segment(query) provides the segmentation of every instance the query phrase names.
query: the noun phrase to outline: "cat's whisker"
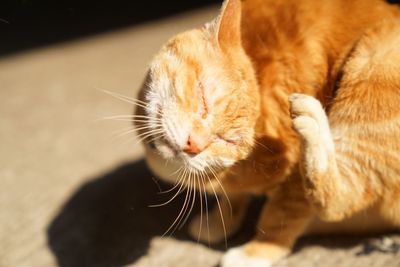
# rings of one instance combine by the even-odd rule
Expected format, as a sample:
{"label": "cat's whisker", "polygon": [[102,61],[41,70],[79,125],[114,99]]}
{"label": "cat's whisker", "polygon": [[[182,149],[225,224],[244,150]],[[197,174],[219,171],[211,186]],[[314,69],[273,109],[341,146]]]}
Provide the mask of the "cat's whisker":
{"label": "cat's whisker", "polygon": [[[164,203],[151,205],[148,207],[160,207],[168,204],[172,202],[181,192],[181,190],[184,185],[182,182],[179,189],[172,198],[165,202]],[[164,193],[166,193],[166,191],[161,191],[163,192],[159,192],[159,194]],[[183,175],[180,179],[179,177],[180,181],[183,179]]]}
{"label": "cat's whisker", "polygon": [[137,118],[139,119],[134,119],[128,120],[126,121],[131,121],[137,123],[135,122],[139,123],[143,122],[144,123],[150,123],[148,124],[152,123],[150,124],[160,125],[162,124],[161,121],[152,120],[148,119],[141,119]]}
{"label": "cat's whisker", "polygon": [[[134,127],[135,132],[136,131],[138,131],[147,129],[154,128],[154,125],[144,125],[146,126]],[[131,126],[130,128],[132,128]]]}
{"label": "cat's whisker", "polygon": [[224,234],[225,247],[227,248],[227,239],[226,228],[225,221],[223,215],[222,208],[215,189],[210,178],[207,173],[207,178],[214,194],[216,200],[220,215],[223,228]]}
{"label": "cat's whisker", "polygon": [[163,121],[159,118],[145,115],[115,115],[111,116],[107,116],[100,118],[96,119],[95,121],[109,120],[120,121],[125,121],[137,123],[150,123],[152,124],[161,126],[162,122]]}
{"label": "cat's whisker", "polygon": [[233,213],[233,209],[229,198],[227,193],[224,188],[222,184],[218,178],[218,177],[214,169],[210,166],[209,165],[209,169],[213,175],[214,178],[216,179],[222,190],[224,195],[226,198],[227,199],[230,211],[230,216],[232,219]]}
{"label": "cat's whisker", "polygon": [[[164,133],[163,129],[157,129],[157,128],[155,129],[151,128],[151,129],[144,131],[136,135],[137,138],[140,138],[140,141],[142,141],[148,137],[159,134]],[[143,137],[146,136],[146,138]]]}
{"label": "cat's whisker", "polygon": [[145,115],[115,115],[111,116],[107,116],[102,118],[104,119],[108,119],[125,118],[139,118],[148,119],[154,121],[161,121],[161,119],[159,118],[154,117]]}
{"label": "cat's whisker", "polygon": [[[145,122],[155,124],[161,124],[161,121],[157,120],[154,118],[149,119],[141,118],[119,118],[122,119],[126,119],[127,121],[138,122]],[[128,120],[129,119],[131,120]]]}
{"label": "cat's whisker", "polygon": [[182,222],[179,228],[180,229],[184,226],[189,218],[194,206],[196,198],[196,173],[194,172],[192,172],[193,176],[191,177],[192,181],[191,180],[190,185],[192,192],[191,198],[192,198],[189,211],[187,213],[184,220]]}
{"label": "cat's whisker", "polygon": [[206,216],[207,232],[208,244],[210,247],[210,239],[209,222],[208,204],[208,202],[206,188],[204,180],[205,178],[205,174],[203,171],[201,174],[201,180],[200,178],[203,187],[204,195],[205,208],[206,212]]}
{"label": "cat's whisker", "polygon": [[156,136],[155,137],[151,139],[146,141],[145,139],[144,142],[148,143],[148,144],[153,142],[159,139],[164,138],[167,136],[164,134]]}
{"label": "cat's whisker", "polygon": [[160,194],[165,194],[169,193],[173,191],[177,188],[181,186],[180,181],[179,183],[175,183],[173,187],[167,190],[165,190],[157,193]]}
{"label": "cat's whisker", "polygon": [[197,178],[198,191],[199,195],[200,205],[200,227],[197,239],[197,243],[198,242],[200,241],[200,237],[202,232],[203,216],[203,203],[202,192],[201,181],[200,183],[201,177],[201,172],[200,172],[196,170]]}
{"label": "cat's whisker", "polygon": [[[154,204],[148,206],[151,208],[152,208],[164,206],[172,202],[181,192],[181,190],[178,190],[174,195],[174,196],[167,201],[163,203],[159,204]],[[165,191],[161,191],[160,193],[159,191],[159,195],[161,193],[165,193]]]}
{"label": "cat's whisker", "polygon": [[152,130],[146,131],[136,136],[140,141],[138,142],[141,142],[147,138],[154,135],[163,133],[165,131],[162,129],[154,129],[156,130]]}
{"label": "cat's whisker", "polygon": [[[134,128],[130,127],[132,128],[130,130],[126,130],[123,132],[118,133],[120,134],[116,134],[112,137],[115,139],[120,138],[127,135],[128,134],[133,133],[139,130],[140,129]],[[144,127],[147,128],[149,127]]]}
{"label": "cat's whisker", "polygon": [[[173,222],[170,226],[164,233],[162,236],[163,237],[167,234],[172,230],[179,219],[183,211],[184,205],[185,207],[186,200],[188,196],[189,190],[186,191],[185,199],[184,203],[179,213]],[[184,183],[183,181],[181,188],[178,190],[177,194],[179,194],[181,191],[181,189],[185,184],[187,179],[187,170],[185,167],[183,170]],[[172,231],[171,234],[172,235],[174,231]]]}
{"label": "cat's whisker", "polygon": [[[145,138],[146,139],[154,135],[160,134],[164,132],[163,131],[159,132],[154,132],[146,131],[148,132],[144,132],[139,135],[134,135],[122,144],[126,145],[131,142],[136,140],[136,141],[133,145],[135,146],[142,142],[145,142]],[[157,136],[151,140],[155,140],[164,137],[165,134],[163,134],[158,136]],[[151,141],[149,139],[149,141],[147,143]],[[138,138],[140,139],[137,139]]]}
{"label": "cat's whisker", "polygon": [[213,162],[213,166],[214,166],[213,168],[216,173],[219,171],[225,170],[226,168],[221,161],[217,160],[216,160],[214,161]]}
{"label": "cat's whisker", "polygon": [[161,122],[144,121],[140,121],[136,120],[131,122],[135,123],[134,124],[136,128],[147,126],[150,126],[154,128],[161,128],[163,127]]}
{"label": "cat's whisker", "polygon": [[145,102],[138,99],[131,98],[115,92],[113,92],[106,90],[100,89],[102,92],[114,97],[115,98],[133,105],[139,106],[146,109],[148,104]]}
{"label": "cat's whisker", "polygon": [[[141,143],[150,143],[145,140],[149,138],[155,136],[156,133],[152,133],[154,132],[150,133],[144,134],[144,133],[140,136],[138,137],[141,138],[137,140],[134,145],[136,146],[137,145]],[[158,138],[160,137],[156,136],[158,140]]]}
{"label": "cat's whisker", "polygon": [[182,222],[186,216],[187,212],[188,209],[190,204],[189,204],[191,200],[193,191],[192,190],[192,181],[193,177],[192,176],[193,174],[191,169],[189,169],[189,180],[187,184],[187,190],[189,190],[189,196],[183,213],[179,221],[176,226],[175,231],[181,228],[182,226]]}
{"label": "cat's whisker", "polygon": [[155,123],[160,123],[160,121],[158,121],[153,118],[153,120],[147,119],[137,118],[139,119],[131,118],[106,118],[108,117],[104,118],[97,119],[94,121],[111,120],[116,121],[120,121],[137,122],[143,122],[152,123],[157,124]]}
{"label": "cat's whisker", "polygon": [[124,95],[120,93],[115,92],[103,89],[101,89],[104,93],[114,96],[116,96],[124,98],[132,101],[135,101],[145,104],[147,103],[143,101],[135,98]]}
{"label": "cat's whisker", "polygon": [[180,166],[178,169],[171,173],[170,172],[170,176],[174,175],[181,171],[184,167],[185,166]]}
{"label": "cat's whisker", "polygon": [[181,211],[182,211],[172,233],[173,233],[177,230],[180,229],[181,222],[184,217],[189,206],[189,202],[192,195],[192,189],[190,185],[191,185],[192,177],[191,178],[192,174],[190,169],[189,171],[188,180],[186,184],[187,191],[188,193],[185,198],[184,204]]}
{"label": "cat's whisker", "polygon": [[113,136],[118,135],[125,132],[133,129],[135,127],[132,125],[128,126],[130,127],[125,127],[121,129],[116,130],[112,132],[111,133],[112,138]]}
{"label": "cat's whisker", "polygon": [[[137,132],[137,131],[149,129],[153,129],[153,126],[147,125],[139,127],[135,127],[132,125],[119,130],[117,130],[112,132],[110,138],[111,140],[115,140],[124,136],[128,135],[128,134]],[[139,137],[140,139],[140,136],[133,134],[131,138],[130,138],[124,142],[122,143],[125,145],[132,141],[137,139]],[[151,131],[147,131],[140,134],[145,134]],[[135,145],[139,143],[138,141]]]}
{"label": "cat's whisker", "polygon": [[124,135],[125,132],[131,132],[134,127],[133,125],[128,126],[130,127],[125,127],[121,129],[112,131],[110,134],[110,137],[109,137],[111,141],[112,141],[120,137],[120,135]]}
{"label": "cat's whisker", "polygon": [[[173,187],[167,190],[160,192],[158,193],[161,194],[165,194],[171,192],[177,188],[177,187],[182,186],[182,178],[180,175],[177,182],[176,181]],[[177,174],[175,173],[180,173],[182,170],[183,166],[182,165],[179,169],[170,174],[170,176]]]}

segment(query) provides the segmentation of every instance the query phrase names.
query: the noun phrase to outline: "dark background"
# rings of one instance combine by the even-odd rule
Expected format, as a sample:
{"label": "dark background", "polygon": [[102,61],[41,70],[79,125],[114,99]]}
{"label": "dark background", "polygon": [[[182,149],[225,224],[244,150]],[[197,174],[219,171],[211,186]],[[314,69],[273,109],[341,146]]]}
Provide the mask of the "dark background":
{"label": "dark background", "polygon": [[125,27],[151,20],[169,16],[174,14],[214,3],[220,3],[220,0],[103,0],[0,0],[0,56],[26,49],[80,37],[90,34],[94,34],[112,30],[118,28]]}
{"label": "dark background", "polygon": [[[94,34],[112,30],[118,28],[130,26],[139,23],[172,15],[177,13],[207,5],[214,3],[218,4],[223,0],[108,0],[0,0],[0,56],[1,56],[27,49],[80,37],[90,34]],[[400,0],[388,0],[392,3],[400,3]]]}

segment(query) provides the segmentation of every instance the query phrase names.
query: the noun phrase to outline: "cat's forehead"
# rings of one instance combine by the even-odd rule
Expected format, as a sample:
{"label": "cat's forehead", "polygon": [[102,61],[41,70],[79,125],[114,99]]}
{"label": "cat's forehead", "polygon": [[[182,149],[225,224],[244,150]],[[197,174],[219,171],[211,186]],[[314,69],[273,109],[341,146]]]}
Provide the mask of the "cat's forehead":
{"label": "cat's forehead", "polygon": [[220,67],[213,59],[203,57],[199,58],[193,55],[185,57],[178,53],[178,54],[173,51],[165,51],[151,64],[150,73],[151,71],[152,82],[157,83],[162,82],[163,85],[175,90],[184,90],[186,91],[190,88],[195,88],[201,86],[208,88],[213,86],[217,83],[223,82],[224,76]]}
{"label": "cat's forehead", "polygon": [[195,63],[200,63],[211,60],[218,56],[215,48],[212,42],[208,36],[201,30],[192,30],[179,34],[171,39],[163,46],[159,52],[156,57],[156,61],[160,61],[168,65],[169,61],[172,63],[176,62]]}
{"label": "cat's forehead", "polygon": [[157,97],[160,103],[165,103],[173,101],[179,103],[184,103],[190,106],[196,106],[198,97],[200,90],[206,95],[208,100],[212,102],[223,96],[226,92],[227,84],[226,78],[221,67],[222,61],[217,51],[213,46],[212,41],[200,30],[194,30],[179,35],[170,40],[160,51],[156,56],[150,66],[151,80],[150,88]]}
{"label": "cat's forehead", "polygon": [[208,46],[210,40],[203,30],[195,29],[193,30],[187,31],[179,34],[170,39],[164,46],[163,49],[177,53],[181,54],[185,54],[192,53],[197,51],[202,53]]}
{"label": "cat's forehead", "polygon": [[199,35],[198,31],[191,31],[184,34],[180,34],[168,42],[158,53],[150,65],[150,71],[153,81],[157,83],[157,80],[168,80],[172,83],[179,79],[179,84],[170,84],[170,86],[175,87],[183,84],[187,86],[192,84],[195,80],[199,78],[205,67],[204,65],[207,60],[205,60],[202,45],[198,41],[196,46],[195,44],[194,37]]}

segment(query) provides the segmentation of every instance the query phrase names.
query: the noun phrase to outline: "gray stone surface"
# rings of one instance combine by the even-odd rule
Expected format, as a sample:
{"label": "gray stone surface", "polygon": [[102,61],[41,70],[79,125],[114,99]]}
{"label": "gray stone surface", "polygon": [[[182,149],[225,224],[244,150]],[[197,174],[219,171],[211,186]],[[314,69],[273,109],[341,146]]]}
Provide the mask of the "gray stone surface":
{"label": "gray stone surface", "polygon": [[[159,203],[171,197],[158,194],[158,187],[141,158],[142,149],[131,134],[118,138],[113,138],[114,131],[130,127],[130,122],[97,120],[102,117],[123,114],[131,114],[132,106],[103,93],[99,89],[109,90],[133,97],[141,83],[148,63],[159,46],[175,33],[201,24],[217,14],[217,8],[210,8],[146,25],[23,53],[0,59],[0,212],[0,267],[93,266],[177,267],[181,266],[200,267],[216,266],[224,247],[210,248],[187,238],[184,228],[171,237],[160,238],[177,214],[182,203],[182,197],[165,207],[149,209],[148,204]],[[386,240],[381,237],[359,239],[334,237],[302,240],[293,255],[276,266],[375,266],[379,267],[400,266],[400,253],[386,244],[400,242],[397,234],[390,234]],[[256,217],[251,215],[242,232],[230,241],[230,245],[239,244],[249,237]]]}

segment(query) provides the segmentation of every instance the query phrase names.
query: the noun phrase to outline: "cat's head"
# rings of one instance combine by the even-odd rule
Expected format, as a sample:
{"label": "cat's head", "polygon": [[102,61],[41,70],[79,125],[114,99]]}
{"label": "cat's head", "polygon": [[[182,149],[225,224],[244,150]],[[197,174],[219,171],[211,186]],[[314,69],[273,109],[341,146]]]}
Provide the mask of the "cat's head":
{"label": "cat's head", "polygon": [[252,149],[254,140],[254,130],[259,111],[259,99],[255,75],[250,61],[242,48],[240,26],[241,6],[239,0],[225,1],[220,16],[214,21],[201,28],[182,33],[173,38],[163,46],[150,65],[149,78],[144,94],[144,99],[147,104],[144,110],[144,114],[147,119],[147,125],[143,127],[154,133],[147,138],[153,150],[164,158],[182,162],[188,167],[203,171],[210,167],[227,167],[246,157]]}

